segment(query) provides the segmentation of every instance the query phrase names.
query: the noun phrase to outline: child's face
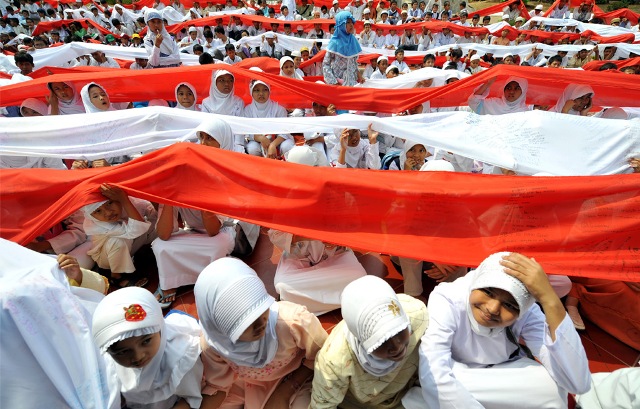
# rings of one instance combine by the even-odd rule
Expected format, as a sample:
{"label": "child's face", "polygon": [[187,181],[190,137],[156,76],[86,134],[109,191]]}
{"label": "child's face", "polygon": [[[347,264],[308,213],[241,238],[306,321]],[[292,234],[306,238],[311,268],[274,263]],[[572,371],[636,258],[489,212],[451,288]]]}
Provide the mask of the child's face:
{"label": "child's face", "polygon": [[162,30],[163,26],[163,21],[160,19],[152,19],[147,22],[150,31],[154,33],[158,33]]}
{"label": "child's face", "polygon": [[211,147],[220,148],[220,145],[218,141],[212,136],[202,131],[198,133],[198,138],[200,142],[201,145],[203,145]]}
{"label": "child's face", "polygon": [[388,360],[396,362],[401,361],[406,356],[407,350],[410,340],[410,333],[408,327],[385,342],[371,353],[376,358]]}
{"label": "child's face", "polygon": [[414,162],[422,165],[423,164],[427,154],[427,151],[423,144],[417,144],[407,151],[406,155],[407,159],[410,159],[414,161]]}
{"label": "child's face", "polygon": [[398,52],[395,56],[395,57],[398,62],[402,62],[404,58],[404,53],[402,52]]}
{"label": "child's face", "polygon": [[231,60],[235,59],[235,54],[236,56],[235,49],[228,49],[230,50],[226,50],[227,55]]}
{"label": "child's face", "polygon": [[515,322],[519,315],[519,306],[511,294],[505,290],[494,288],[480,288],[472,291],[469,298],[469,302],[471,306],[474,319],[482,326],[490,328],[501,328],[509,326]]}
{"label": "child's face", "polygon": [[269,316],[270,311],[268,308],[261,316],[250,325],[247,328],[239,337],[237,341],[250,342],[256,341],[262,338],[265,334]]}
{"label": "child's face", "polygon": [[73,97],[74,93],[72,88],[65,83],[61,82],[56,82],[51,84],[52,90],[59,100],[64,101],[70,101]]}
{"label": "child's face", "polygon": [[179,103],[185,108],[189,108],[193,105],[195,101],[195,97],[192,91],[187,86],[183,85],[178,88],[177,97]]}
{"label": "child's face", "polygon": [[91,214],[96,220],[103,222],[110,222],[114,223],[121,219],[122,211],[122,207],[121,203],[117,201],[109,200],[97,209]]}
{"label": "child's face", "polygon": [[509,102],[513,102],[517,100],[522,94],[522,90],[519,84],[515,81],[511,81],[506,85],[504,89],[504,93],[505,99]]}
{"label": "child's face", "polygon": [[224,74],[226,75],[222,75],[216,79],[216,87],[220,92],[224,94],[228,94],[233,90],[234,82],[234,77],[228,74]]}
{"label": "child's face", "polygon": [[131,337],[115,343],[109,348],[108,352],[118,365],[130,368],[141,368],[149,364],[157,353],[159,349],[161,341],[161,334],[159,332],[151,334]]}
{"label": "child's face", "polygon": [[23,117],[27,117],[42,116],[40,113],[32,109],[27,107],[23,107],[20,111],[21,112]]}
{"label": "child's face", "polygon": [[94,106],[100,110],[107,111],[110,106],[110,101],[108,96],[105,91],[101,88],[97,86],[92,86],[89,91],[89,96],[91,101]]}
{"label": "child's face", "polygon": [[269,89],[264,85],[262,84],[258,84],[253,88],[252,95],[253,99],[257,102],[260,103],[264,103],[268,101],[270,93]]}
{"label": "child's face", "polygon": [[434,67],[435,63],[435,59],[428,59],[423,63],[423,67]]}
{"label": "child's face", "polygon": [[360,131],[356,129],[350,129],[349,131],[348,144],[349,147],[354,147],[358,146],[359,143],[361,138],[360,135]]}
{"label": "child's face", "polygon": [[388,61],[386,60],[380,60],[382,61],[378,62],[378,67],[380,71],[381,72],[385,72],[389,65]]}
{"label": "child's face", "polygon": [[294,65],[291,61],[287,61],[283,64],[282,69],[283,73],[288,76],[292,76],[294,73],[295,69]]}

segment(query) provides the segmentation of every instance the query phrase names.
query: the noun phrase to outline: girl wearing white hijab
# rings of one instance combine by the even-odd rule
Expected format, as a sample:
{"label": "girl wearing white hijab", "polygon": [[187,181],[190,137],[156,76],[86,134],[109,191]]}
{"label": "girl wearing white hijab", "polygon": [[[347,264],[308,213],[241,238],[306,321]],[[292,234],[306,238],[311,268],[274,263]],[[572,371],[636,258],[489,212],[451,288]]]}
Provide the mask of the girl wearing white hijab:
{"label": "girl wearing white hijab", "polygon": [[109,111],[113,111],[117,110],[111,104],[109,96],[104,88],[95,82],[92,82],[87,84],[82,88],[80,93],[84,108],[86,113],[95,113]]}
{"label": "girl wearing white hijab", "polygon": [[[161,204],[158,210],[159,214],[157,226],[158,238],[152,242],[152,247],[158,267],[159,284],[155,294],[162,308],[168,308],[175,299],[177,288],[195,283],[202,270],[213,261],[231,254],[235,246],[236,236],[240,233],[237,228],[241,228],[251,248],[255,247],[259,233],[259,227],[210,212]],[[204,121],[195,131],[201,145],[232,151],[234,150],[234,136],[228,123],[217,117]],[[185,227],[179,228],[179,216],[184,223]]]}
{"label": "girl wearing white hijab", "polygon": [[[361,138],[360,130],[356,129],[343,129],[340,134],[338,143],[335,144],[329,156],[334,167],[343,168],[380,169],[381,163],[379,153],[378,132],[373,130],[371,123],[368,128],[367,139]],[[336,131],[334,135],[338,135]]]}
{"label": "girl wearing white hijab", "polygon": [[130,409],[199,408],[202,398],[200,391],[203,372],[203,365],[200,359],[199,325],[195,319],[185,314],[171,314],[165,319],[159,306],[151,293],[145,289],[133,287],[118,290],[106,296],[98,305],[94,313],[92,323],[93,337],[105,360],[108,374],[116,376],[120,386],[120,390]]}
{"label": "girl wearing white hijab", "polygon": [[144,40],[144,46],[147,52],[148,58],[148,68],[160,68],[177,67],[181,64],[178,45],[169,34],[164,26],[163,17],[157,10],[151,9],[147,9],[145,13],[145,20],[148,30]]}
{"label": "girl wearing white hijab", "polygon": [[84,105],[79,94],[71,83],[59,82],[53,82],[46,84],[50,91],[50,96],[49,101],[51,105],[51,115],[67,115],[72,114],[85,113]]}
{"label": "girl wearing white hijab", "polygon": [[417,377],[419,359],[418,346],[429,322],[427,310],[424,303],[412,297],[402,294],[397,295],[388,283],[376,276],[365,276],[347,285],[342,294],[342,314],[344,319],[332,331],[316,359],[310,408],[363,407],[374,409],[401,408],[401,399],[410,386],[414,384]]}
{"label": "girl wearing white hijab", "polygon": [[203,100],[202,111],[206,112],[224,115],[241,116],[244,109],[244,103],[242,99],[234,94],[234,86],[235,78],[231,72],[224,70],[217,70],[212,73],[212,83],[211,81],[209,96]]}
{"label": "girl wearing white hijab", "polygon": [[[268,233],[270,239],[275,246],[281,249],[283,253],[277,267],[274,279],[275,288],[281,300],[288,301],[303,305],[311,312],[318,315],[340,308],[340,295],[347,284],[367,274],[351,249],[281,231],[270,229]],[[328,160],[323,152],[309,146],[296,146],[287,153],[286,161],[299,164],[324,167],[329,166]]]}
{"label": "girl wearing white hijab", "polygon": [[408,409],[429,407],[450,408],[557,408],[566,407],[568,393],[583,393],[589,390],[591,380],[586,355],[579,336],[550,284],[546,274],[536,260],[517,253],[501,252],[487,257],[477,269],[451,283],[443,283],[437,286],[429,298],[430,325],[422,339],[419,368],[421,388],[414,388],[405,397],[403,404]]}
{"label": "girl wearing white hijab", "polygon": [[526,98],[528,86],[528,82],[524,79],[512,76],[507,79],[504,84],[502,97],[487,98],[490,88],[497,78],[491,78],[488,82],[478,87],[468,99],[468,105],[474,112],[480,115],[499,115],[517,112],[524,112],[530,110],[526,103]]}
{"label": "girl wearing white hijab", "polygon": [[[252,102],[245,106],[242,116],[250,118],[269,118],[286,117],[287,113],[286,109],[270,99],[270,86],[262,81],[258,80],[253,80],[250,84],[250,91],[252,98]],[[279,155],[283,155],[296,145],[290,134],[268,135],[249,135],[246,147],[247,153],[257,156],[263,156],[276,159]]]}
{"label": "girl wearing white hijab", "polygon": [[291,57],[285,56],[280,59],[280,74],[278,75],[289,78],[302,80],[303,78],[296,72],[295,63]]}
{"label": "girl wearing white hijab", "polygon": [[46,103],[34,98],[26,98],[20,106],[20,113],[23,117],[48,116],[49,108]]}
{"label": "girl wearing white hijab", "polygon": [[563,113],[572,115],[587,116],[592,106],[592,99],[594,95],[593,89],[589,85],[575,84],[570,84],[565,89],[561,97],[557,102],[555,106],[548,111],[552,112]]}
{"label": "girl wearing white hijab", "polygon": [[92,248],[86,253],[94,259],[100,268],[111,270],[111,275],[115,285],[124,286],[136,285],[141,286],[145,285],[148,280],[133,276],[135,269],[132,256],[142,245],[150,243],[155,237],[155,232],[149,220],[154,221],[157,216],[156,212],[150,202],[140,199],[130,198],[120,187],[104,184],[100,188],[101,193],[108,199],[87,205],[83,207],[84,217],[83,228],[86,234],[92,238]]}
{"label": "girl wearing white hijab", "polygon": [[223,258],[213,262],[202,271],[195,285],[194,292],[202,330],[201,341],[204,370],[203,407],[242,408],[261,409],[266,407],[291,408],[307,408],[309,403],[310,386],[308,382],[313,374],[313,367],[316,355],[324,343],[327,335],[317,318],[302,306],[284,301],[276,302],[267,292],[263,283],[253,270],[239,259]]}
{"label": "girl wearing white hijab", "polygon": [[176,86],[175,91],[176,104],[176,108],[179,109],[194,111],[201,111],[200,107],[197,103],[197,93],[194,86],[187,82],[182,82]]}

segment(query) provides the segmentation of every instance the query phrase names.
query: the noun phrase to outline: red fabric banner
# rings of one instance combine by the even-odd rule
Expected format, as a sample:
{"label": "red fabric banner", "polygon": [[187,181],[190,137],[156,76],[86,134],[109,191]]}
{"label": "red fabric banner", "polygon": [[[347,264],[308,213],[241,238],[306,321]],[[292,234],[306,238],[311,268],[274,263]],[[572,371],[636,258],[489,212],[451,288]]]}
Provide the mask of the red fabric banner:
{"label": "red fabric banner", "polygon": [[[593,4],[592,13],[597,14],[595,13],[603,14],[604,12],[600,7],[593,2],[582,0],[569,0],[569,7],[571,13],[575,7],[579,7],[583,3]],[[549,17],[552,11],[556,8],[560,1],[561,0],[555,0],[553,4],[549,8],[543,15],[545,17]]]}
{"label": "red fabric banner", "polygon": [[33,32],[34,36],[44,33],[48,32],[54,29],[58,29],[63,26],[68,26],[71,22],[79,23],[82,27],[87,28],[89,25],[95,28],[103,35],[114,35],[114,37],[119,38],[120,36],[113,33],[91,20],[87,19],[69,19],[65,20],[62,20],[43,22],[38,23]]}
{"label": "red fabric banner", "polygon": [[101,183],[111,183],[123,187],[130,195],[155,202],[206,210],[304,236],[361,249],[439,262],[476,266],[489,254],[499,251],[517,251],[536,258],[548,273],[640,282],[640,174],[589,177],[519,177],[440,172],[414,172],[316,168],[229,152],[189,143],[179,143],[125,164],[109,168],[68,171],[44,169],[0,170],[2,189],[0,193],[1,236],[24,245],[83,205],[104,199],[98,192]]}
{"label": "red fabric banner", "polygon": [[621,60],[616,61],[604,60],[593,61],[586,64],[582,67],[585,70],[598,71],[600,67],[606,63],[612,63],[616,65],[620,69],[625,67],[629,67],[640,66],[640,57],[636,57],[636,58]]}
{"label": "red fabric banner", "polygon": [[631,25],[637,25],[640,18],[640,14],[636,13],[631,10],[627,8],[622,8],[624,9],[619,9],[611,12],[605,13],[603,12],[594,14],[595,17],[601,18],[608,24],[610,24],[612,19],[617,17],[618,18],[626,17],[631,23]]}
{"label": "red fabric banner", "polygon": [[[527,104],[554,105],[567,85],[577,83],[590,85],[594,90],[594,106],[640,107],[640,83],[635,76],[614,73],[500,65],[443,87],[411,89],[385,89],[346,87],[312,83],[284,77],[278,75],[253,71],[233,65],[213,65],[146,70],[125,70],[113,69],[97,72],[62,74],[11,85],[0,87],[0,100],[5,106],[18,105],[27,97],[42,98],[49,94],[47,82],[62,81],[72,83],[78,91],[87,83],[94,81],[105,87],[113,102],[143,101],[158,98],[173,101],[175,88],[180,82],[188,81],[197,89],[199,101],[208,95],[212,70],[224,69],[234,73],[236,79],[235,93],[247,102],[251,102],[248,83],[252,79],[260,79],[271,85],[271,98],[288,108],[309,108],[314,101],[325,105],[333,104],[340,109],[394,113],[408,109],[428,100],[435,107],[466,105],[469,97],[476,87],[494,77],[498,79],[491,89],[490,96],[501,96],[503,83],[510,75],[528,79]],[[251,58],[247,64],[256,65]]]}

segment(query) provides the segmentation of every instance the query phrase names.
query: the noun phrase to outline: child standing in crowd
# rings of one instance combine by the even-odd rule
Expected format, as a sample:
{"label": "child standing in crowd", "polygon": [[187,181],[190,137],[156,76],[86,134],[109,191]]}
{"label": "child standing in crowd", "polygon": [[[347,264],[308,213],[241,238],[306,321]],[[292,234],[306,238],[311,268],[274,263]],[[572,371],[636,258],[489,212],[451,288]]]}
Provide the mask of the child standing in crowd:
{"label": "child standing in crowd", "polygon": [[346,11],[340,11],[336,16],[336,22],[335,31],[327,47],[327,51],[322,64],[325,83],[333,85],[353,86],[363,81],[357,63],[357,56],[362,50],[355,35],[354,24],[356,20],[350,12]]}
{"label": "child standing in crowd", "polygon": [[251,408],[307,408],[310,400],[310,384],[316,355],[326,340],[327,334],[316,317],[301,306],[284,301],[276,302],[267,292],[263,283],[253,270],[240,260],[231,258],[222,258],[211,263],[200,275],[194,289],[195,297],[202,330],[201,340],[205,382],[202,409],[247,407]]}
{"label": "child standing in crowd", "polygon": [[108,375],[117,377],[119,389],[126,401],[127,407],[133,409],[144,409],[167,408],[180,409],[199,408],[202,400],[200,391],[203,372],[203,365],[200,357],[199,326],[195,319],[185,314],[175,313],[170,315],[165,319],[158,304],[150,292],[141,288],[124,288],[107,295],[98,305],[93,315],[92,330],[95,342],[105,359]]}
{"label": "child standing in crowd", "polygon": [[152,226],[155,222],[157,214],[152,205],[147,201],[129,198],[125,191],[116,186],[104,183],[100,186],[100,191],[108,200],[101,201],[87,205],[83,208],[85,217],[83,227],[86,234],[92,238],[93,247],[87,253],[101,268],[110,270],[113,283],[118,286],[125,287],[134,285],[143,287],[148,282],[147,278],[134,276],[135,268],[132,256],[142,245],[151,243],[155,236],[155,230]]}

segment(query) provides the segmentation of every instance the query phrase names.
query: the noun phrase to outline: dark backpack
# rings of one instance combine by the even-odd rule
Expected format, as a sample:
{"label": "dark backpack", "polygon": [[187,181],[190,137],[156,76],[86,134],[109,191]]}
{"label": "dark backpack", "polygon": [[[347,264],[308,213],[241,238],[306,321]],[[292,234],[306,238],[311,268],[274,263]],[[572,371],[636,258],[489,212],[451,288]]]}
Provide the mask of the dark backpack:
{"label": "dark backpack", "polygon": [[397,150],[393,150],[391,151],[386,153],[382,159],[381,162],[381,170],[389,170],[390,167],[392,163],[395,163],[398,169],[402,169],[400,167],[400,162],[399,158],[401,154],[401,152]]}

